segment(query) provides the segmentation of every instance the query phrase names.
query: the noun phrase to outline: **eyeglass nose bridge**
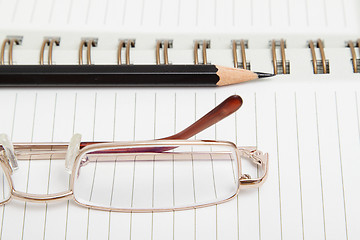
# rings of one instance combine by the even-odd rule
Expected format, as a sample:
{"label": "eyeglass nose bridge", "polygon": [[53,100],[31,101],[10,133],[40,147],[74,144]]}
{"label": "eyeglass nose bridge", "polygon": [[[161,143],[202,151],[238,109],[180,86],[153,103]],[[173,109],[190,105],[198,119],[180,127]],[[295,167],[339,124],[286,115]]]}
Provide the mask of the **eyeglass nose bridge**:
{"label": "eyeglass nose bridge", "polygon": [[65,158],[65,167],[66,171],[70,174],[72,173],[73,167],[76,157],[78,154],[80,150],[81,138],[81,134],[77,134],[74,134],[71,139],[68,146]]}
{"label": "eyeglass nose bridge", "polygon": [[0,134],[0,144],[3,149],[5,157],[3,160],[9,168],[11,173],[14,171],[16,171],[18,168],[18,164],[16,156],[15,156],[13,144],[11,142],[8,138],[6,134]]}

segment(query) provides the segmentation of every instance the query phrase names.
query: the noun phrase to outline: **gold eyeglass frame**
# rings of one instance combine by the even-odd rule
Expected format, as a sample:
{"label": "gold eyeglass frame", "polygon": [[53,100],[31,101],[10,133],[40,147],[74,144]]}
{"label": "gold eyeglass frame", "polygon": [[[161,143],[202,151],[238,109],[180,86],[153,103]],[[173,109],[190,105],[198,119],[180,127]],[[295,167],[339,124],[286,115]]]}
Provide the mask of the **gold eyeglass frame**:
{"label": "gold eyeglass frame", "polygon": [[[80,149],[77,153],[72,165],[70,180],[70,186],[68,191],[51,194],[32,194],[15,190],[11,175],[15,169],[17,164],[16,159],[21,160],[29,160],[29,156],[37,155],[43,159],[50,159],[49,154],[51,154],[51,159],[64,159],[71,144],[61,143],[15,143],[12,147],[13,153],[17,153],[18,156],[9,156],[9,147],[2,144],[0,154],[0,164],[3,170],[10,188],[10,193],[9,198],[0,203],[0,205],[7,203],[13,199],[32,202],[43,202],[48,203],[63,200],[68,200],[72,199],[79,205],[87,208],[105,211],[124,212],[164,212],[193,209],[211,206],[226,202],[236,197],[241,189],[252,187],[258,187],[263,183],[267,176],[268,168],[268,153],[264,154],[256,149],[256,147],[237,147],[233,142],[205,140],[153,140],[149,141],[121,142],[112,142],[92,143]],[[85,154],[102,150],[120,148],[166,146],[198,145],[221,146],[231,147],[235,151],[238,169],[239,183],[235,194],[226,199],[215,202],[191,206],[171,208],[151,209],[130,209],[106,207],[87,204],[81,202],[76,199],[74,192],[75,177],[81,163],[82,158]],[[241,173],[241,158],[246,158],[259,165],[262,171],[262,176],[258,178],[251,178],[250,175]]]}

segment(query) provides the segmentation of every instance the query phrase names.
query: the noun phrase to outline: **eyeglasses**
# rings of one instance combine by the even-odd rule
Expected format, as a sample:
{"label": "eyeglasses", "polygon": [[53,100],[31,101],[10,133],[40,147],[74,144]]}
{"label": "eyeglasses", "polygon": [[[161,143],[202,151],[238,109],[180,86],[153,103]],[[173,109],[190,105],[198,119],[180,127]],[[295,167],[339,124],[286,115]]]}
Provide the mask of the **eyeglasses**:
{"label": "eyeglasses", "polygon": [[[179,133],[164,139],[147,141],[125,142],[81,142],[81,134],[74,134],[69,144],[61,143],[18,143],[12,144],[4,134],[0,134],[0,143],[2,147],[0,154],[0,204],[5,204],[13,198],[33,202],[50,202],[68,199],[72,199],[80,205],[89,208],[108,211],[133,212],[147,212],[183,210],[204,207],[218,204],[228,201],[237,196],[240,190],[249,187],[258,187],[266,179],[268,168],[268,154],[264,154],[253,147],[238,147],[231,142],[206,140],[185,140],[234,112],[241,106],[243,100],[238,96],[231,96],[218,106],[185,130]],[[70,186],[68,191],[52,194],[35,194],[16,191],[11,176],[18,167],[18,161],[27,160],[46,160],[65,159],[65,168],[70,175]],[[252,178],[247,174],[243,174],[241,170],[241,158],[247,158],[260,167],[262,174],[259,178]]]}

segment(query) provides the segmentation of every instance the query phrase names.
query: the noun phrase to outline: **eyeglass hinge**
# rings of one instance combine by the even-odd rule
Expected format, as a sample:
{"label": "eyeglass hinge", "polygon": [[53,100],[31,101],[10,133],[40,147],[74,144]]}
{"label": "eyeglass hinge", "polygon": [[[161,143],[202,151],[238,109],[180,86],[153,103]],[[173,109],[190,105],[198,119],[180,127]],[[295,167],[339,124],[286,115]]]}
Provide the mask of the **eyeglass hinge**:
{"label": "eyeglass hinge", "polygon": [[254,163],[258,165],[262,165],[265,160],[266,162],[266,155],[262,152],[256,149],[258,148],[252,146],[250,147],[240,147],[239,149],[243,157],[245,157],[250,158],[253,162]]}
{"label": "eyeglass hinge", "polygon": [[256,187],[263,183],[263,182],[267,176],[268,168],[268,154],[260,151],[255,147],[239,147],[238,149],[240,152],[241,157],[247,158],[257,165],[259,165],[262,170],[262,174],[260,177],[256,178],[251,178],[251,176],[247,174],[242,174],[239,180],[242,187]]}

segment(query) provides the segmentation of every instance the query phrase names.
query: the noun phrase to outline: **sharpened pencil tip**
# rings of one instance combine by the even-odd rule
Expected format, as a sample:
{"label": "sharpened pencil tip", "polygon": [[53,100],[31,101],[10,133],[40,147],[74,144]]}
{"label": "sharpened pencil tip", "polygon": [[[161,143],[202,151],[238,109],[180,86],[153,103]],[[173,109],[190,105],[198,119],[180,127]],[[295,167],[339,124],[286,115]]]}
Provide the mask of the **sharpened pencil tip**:
{"label": "sharpened pencil tip", "polygon": [[275,76],[275,74],[267,73],[259,72],[255,72],[258,76],[258,78],[263,78]]}

